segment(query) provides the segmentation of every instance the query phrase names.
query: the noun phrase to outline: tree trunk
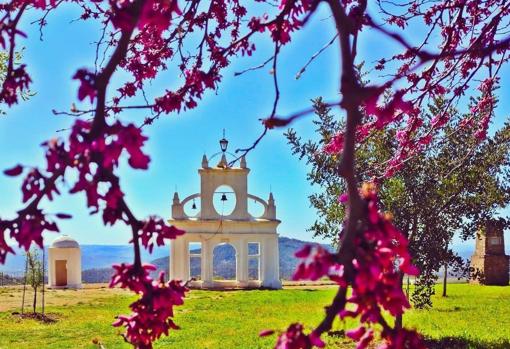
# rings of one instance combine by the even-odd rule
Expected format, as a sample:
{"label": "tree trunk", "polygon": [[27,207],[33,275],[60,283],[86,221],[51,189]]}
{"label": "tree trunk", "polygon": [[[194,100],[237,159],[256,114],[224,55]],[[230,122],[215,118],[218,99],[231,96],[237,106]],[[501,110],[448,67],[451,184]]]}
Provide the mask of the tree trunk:
{"label": "tree trunk", "polygon": [[447,297],[447,285],[448,267],[448,263],[445,263],[444,266],[444,271],[443,284],[443,288],[442,297]]}
{"label": "tree trunk", "polygon": [[26,287],[27,282],[28,266],[28,255],[26,258],[25,268],[24,279],[23,291],[22,298],[21,314],[24,314],[25,299]]}
{"label": "tree trunk", "polygon": [[34,292],[33,307],[33,314],[36,314],[36,310],[37,296],[37,288],[34,288]]}
{"label": "tree trunk", "polygon": [[42,273],[41,271],[42,277],[42,281],[41,279],[42,285],[42,298],[41,302],[42,304],[42,308],[41,312],[44,316],[45,308],[45,250],[43,246],[42,253]]}
{"label": "tree trunk", "polygon": [[[395,329],[398,330],[402,329],[403,327],[403,314],[399,314],[401,315],[397,315],[395,319]],[[404,274],[405,273],[399,272],[399,279],[400,287],[403,291],[403,286]]]}
{"label": "tree trunk", "polygon": [[[408,221],[407,228],[403,233],[407,240],[408,238],[408,243],[413,235],[414,238],[415,234],[417,225],[417,215],[413,216],[413,221],[411,235],[409,232],[411,227],[411,223],[409,222]],[[395,330],[399,330],[403,328],[403,314],[401,314],[396,316],[395,321]],[[400,288],[403,292],[404,290],[404,273],[399,271],[399,282]],[[406,296],[409,300],[409,282],[408,283]],[[408,281],[409,281],[409,277],[408,276]]]}
{"label": "tree trunk", "polygon": [[448,251],[449,243],[447,240],[445,248],[445,257],[446,259],[444,265],[444,271],[443,284],[443,288],[442,297],[447,297],[447,286],[448,268]]}

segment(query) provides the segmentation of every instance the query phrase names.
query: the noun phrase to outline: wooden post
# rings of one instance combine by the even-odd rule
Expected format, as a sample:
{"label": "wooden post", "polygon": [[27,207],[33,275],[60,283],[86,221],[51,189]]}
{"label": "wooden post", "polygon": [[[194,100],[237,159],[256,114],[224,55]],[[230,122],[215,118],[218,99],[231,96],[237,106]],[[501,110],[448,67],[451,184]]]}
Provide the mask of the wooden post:
{"label": "wooden post", "polygon": [[26,260],[24,278],[24,284],[23,289],[22,302],[21,313],[23,316],[24,310],[25,299],[26,287],[27,280],[28,264],[28,258],[26,254]]}
{"label": "wooden post", "polygon": [[43,244],[42,253],[42,315],[44,315],[45,309],[45,251],[44,246]]}

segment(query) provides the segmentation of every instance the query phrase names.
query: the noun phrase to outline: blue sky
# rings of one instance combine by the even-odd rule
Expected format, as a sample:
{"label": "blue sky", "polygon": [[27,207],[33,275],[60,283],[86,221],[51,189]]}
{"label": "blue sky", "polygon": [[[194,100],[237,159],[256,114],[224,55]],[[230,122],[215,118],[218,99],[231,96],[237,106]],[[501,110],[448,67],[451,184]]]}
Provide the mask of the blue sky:
{"label": "blue sky", "polygon": [[[209,92],[194,110],[176,115],[165,116],[144,131],[149,138],[145,149],[152,159],[149,171],[135,171],[121,165],[122,184],[129,203],[139,218],[153,213],[169,219],[173,192],[176,186],[182,198],[199,191],[198,169],[204,152],[209,155],[218,151],[218,142],[224,127],[230,143],[230,150],[250,145],[263,129],[258,119],[270,113],[274,95],[269,67],[234,78],[234,72],[259,64],[269,56],[272,45],[269,40],[261,40],[253,57],[239,59],[223,73],[224,78],[217,94]],[[25,18],[23,26],[29,37],[20,44],[25,46],[24,59],[34,82],[31,88],[38,94],[8,111],[8,116],[0,118],[0,169],[8,168],[15,164],[43,165],[42,142],[53,137],[67,137],[67,132],[55,132],[70,127],[73,118],[52,115],[51,109],[68,110],[72,102],[76,102],[77,82],[71,79],[77,69],[84,67],[93,68],[95,42],[99,37],[98,27],[94,23],[70,22],[79,15],[75,8],[68,7],[48,18],[48,25],[44,30],[44,41],[39,40],[38,26],[29,24],[36,18]],[[251,172],[249,180],[249,192],[266,199],[271,186],[276,200],[277,214],[282,223],[278,229],[281,235],[307,240],[312,240],[312,233],[305,231],[315,221],[315,211],[309,207],[307,196],[315,190],[306,181],[307,167],[292,155],[281,130],[271,131],[247,159]],[[304,30],[294,36],[292,44],[284,48],[281,54],[279,72],[282,93],[279,114],[284,114],[310,107],[310,99],[321,96],[328,100],[338,99],[338,75],[337,46],[332,46],[319,57],[298,81],[293,77],[312,55],[334,36],[331,20],[324,11],[320,11]],[[51,203],[45,203],[46,212],[70,212],[75,219],[59,223],[62,231],[84,244],[123,244],[128,242],[130,234],[123,225],[105,229],[99,216],[88,216],[83,195],[64,195]],[[22,180],[0,176],[0,211],[3,217],[11,217],[21,205],[20,184]],[[369,35],[360,47],[359,56],[370,62],[382,56],[392,48],[393,44],[382,44],[378,37]],[[309,117],[292,124],[304,137],[313,137],[313,127]],[[166,86],[176,86],[170,74],[165,74],[165,81],[153,85],[154,90],[160,90]],[[508,116],[510,102],[501,97],[502,103],[499,109],[500,121]],[[126,113],[120,117],[140,123],[145,113]],[[421,30],[410,28],[408,36]],[[502,93],[507,94],[504,81]],[[50,241],[55,237],[47,236]]]}

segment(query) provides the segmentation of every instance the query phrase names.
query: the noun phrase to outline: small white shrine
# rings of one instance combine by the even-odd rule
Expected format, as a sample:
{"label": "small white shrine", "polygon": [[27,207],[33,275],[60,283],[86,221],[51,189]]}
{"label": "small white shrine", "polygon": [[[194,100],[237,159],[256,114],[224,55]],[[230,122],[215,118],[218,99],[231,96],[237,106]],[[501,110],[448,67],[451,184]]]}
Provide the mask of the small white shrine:
{"label": "small white shrine", "polygon": [[81,252],[80,247],[77,241],[66,235],[63,235],[55,240],[48,251],[48,269],[49,273],[48,278],[48,287],[53,288],[82,288],[81,269]]}
{"label": "small white shrine", "polygon": [[[202,166],[198,171],[201,181],[200,192],[189,196],[181,201],[177,192],[173,195],[172,218],[169,223],[187,232],[171,242],[170,253],[170,279],[191,280],[191,286],[201,288],[224,288],[235,287],[246,288],[263,287],[277,289],[281,288],[281,282],[279,278],[279,259],[277,226],[281,223],[276,217],[275,201],[271,192],[267,201],[259,197],[248,193],[248,175],[250,171],[243,156],[240,160],[239,167],[230,166],[227,160],[227,141],[224,137],[220,142],[221,152],[211,156],[211,162],[217,155],[219,159],[218,165],[210,167],[206,154],[202,160]],[[228,280],[215,274],[213,267],[213,259],[224,244],[229,244],[230,251],[235,251],[235,267],[231,267],[233,276]],[[248,200],[252,200],[263,206],[263,212],[258,218],[251,215],[248,209]],[[190,206],[199,212],[191,216],[184,211]],[[227,212],[223,209],[227,203],[231,206],[231,212]],[[199,201],[198,209],[195,201]],[[227,249],[224,245],[223,252]]]}

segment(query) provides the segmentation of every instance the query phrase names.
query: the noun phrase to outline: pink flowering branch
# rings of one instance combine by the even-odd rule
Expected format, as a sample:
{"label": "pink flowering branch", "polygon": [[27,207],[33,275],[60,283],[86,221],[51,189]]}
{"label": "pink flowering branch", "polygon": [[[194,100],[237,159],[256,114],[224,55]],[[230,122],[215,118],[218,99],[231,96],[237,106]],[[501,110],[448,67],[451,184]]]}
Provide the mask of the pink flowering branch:
{"label": "pink flowering branch", "polygon": [[[105,120],[105,101],[106,91],[113,73],[126,55],[131,36],[143,15],[145,1],[139,0],[121,9],[123,32],[116,48],[104,69],[96,76],[84,70],[79,70],[75,76],[81,84],[78,94],[80,99],[88,98],[92,101],[97,99],[95,113],[92,122],[77,121],[72,129],[68,145],[55,140],[46,143],[47,177],[37,169],[31,170],[25,179],[23,187],[23,202],[31,200],[26,207],[18,212],[18,218],[11,220],[0,220],[1,235],[0,244],[0,262],[4,262],[7,253],[14,253],[4,240],[6,232],[24,248],[28,250],[33,241],[42,247],[42,232],[47,231],[58,231],[57,225],[47,220],[44,213],[38,206],[44,196],[51,200],[53,193],[60,194],[56,184],[64,175],[67,168],[77,169],[79,178],[71,190],[72,193],[83,191],[87,194],[87,205],[97,211],[101,208],[105,225],[112,225],[121,220],[131,227],[134,250],[134,263],[124,268],[118,268],[110,286],[120,285],[140,294],[141,298],[130,306],[134,313],[129,317],[120,317],[116,324],[126,326],[127,332],[124,337],[137,348],[152,348],[152,342],[172,328],[176,328],[171,319],[173,305],[181,305],[186,289],[178,280],[166,284],[162,274],[158,281],[153,282],[147,271],[153,267],[142,266],[140,250],[140,240],[144,247],[152,251],[154,244],[164,245],[166,241],[184,233],[176,228],[167,226],[160,218],[152,217],[145,221],[138,220],[127,205],[119,184],[119,178],[113,173],[118,164],[120,155],[124,152],[128,153],[130,167],[144,169],[148,167],[149,157],[140,150],[146,139],[137,128],[132,125],[123,126],[120,122],[110,125]],[[19,165],[4,172],[8,175],[15,176],[23,172],[24,167]],[[100,193],[98,186],[100,182],[107,183],[109,188],[105,194]],[[93,176],[92,181],[86,176]],[[60,218],[68,217],[60,214]]]}
{"label": "pink flowering branch", "polygon": [[[377,105],[377,100],[382,93],[395,82],[406,75],[398,75],[381,87],[375,86],[360,87],[354,69],[354,59],[356,52],[356,39],[355,28],[360,28],[353,19],[360,18],[359,13],[366,11],[366,3],[362,1],[347,14],[337,1],[328,1],[337,25],[341,50],[342,74],[340,83],[342,98],[340,105],[346,112],[346,122],[345,131],[332,141],[328,151],[342,154],[338,173],[345,179],[347,186],[347,217],[339,245],[339,251],[333,256],[324,251],[313,254],[307,249],[297,255],[311,261],[300,265],[295,277],[313,279],[326,275],[333,279],[338,278],[338,274],[330,270],[342,269],[338,291],[331,305],[327,308],[325,318],[312,332],[306,345],[294,345],[292,338],[301,338],[302,334],[296,332],[294,327],[289,327],[288,331],[280,336],[277,348],[305,348],[324,345],[316,338],[330,329],[336,316],[361,316],[361,322],[379,323],[383,329],[380,337],[386,340],[385,348],[423,347],[420,338],[412,331],[391,328],[384,320],[380,312],[380,306],[395,316],[402,315],[403,308],[410,307],[407,300],[401,289],[398,274],[393,271],[394,259],[403,259],[402,271],[411,274],[417,273],[411,266],[405,247],[408,242],[385,218],[380,238],[375,245],[379,247],[366,256],[383,252],[390,257],[389,269],[378,275],[383,269],[375,261],[368,269],[368,276],[364,276],[360,266],[363,256],[356,253],[362,245],[373,240],[374,231],[367,227],[377,222],[379,218],[374,194],[364,195],[365,200],[369,199],[368,212],[364,210],[357,192],[358,185],[354,168],[354,156],[355,144],[360,141],[359,127],[363,119],[361,108],[369,115],[374,115],[379,119],[368,127],[381,128],[394,120],[400,120],[396,116],[402,113],[412,115],[425,96],[432,96],[436,93],[437,83],[429,83],[418,103],[403,102],[402,98],[404,92],[397,93],[384,108]],[[468,68],[466,75],[457,91],[465,90],[484,62],[484,56],[501,49],[508,47],[507,39],[486,47],[477,47],[483,32],[471,45],[469,49],[449,51],[434,55],[423,50],[412,53],[420,59],[416,69],[427,61],[435,60],[434,65],[443,60],[466,55],[481,56],[477,65]],[[364,287],[383,277],[388,277],[392,280],[386,283],[394,288],[389,292],[393,305],[382,305],[380,300],[371,299],[371,285],[368,290]],[[373,331],[361,326],[357,331],[347,333],[350,337],[358,342],[358,348],[364,348],[373,340]],[[267,118],[265,124],[275,127],[282,126],[305,114],[299,114],[284,118]],[[396,239],[401,250],[391,252],[391,242],[387,251],[382,252],[381,243],[383,238]],[[359,305],[354,313],[346,312],[345,307],[350,301]],[[444,123],[445,115],[439,115],[437,121],[431,121],[435,128],[440,128]],[[393,38],[403,43],[410,52],[412,48],[400,36],[391,34]],[[353,287],[353,296],[347,299],[347,286]],[[407,134],[413,134],[418,126],[410,126]],[[404,91],[408,94],[417,84],[413,82],[413,87]],[[368,304],[367,314],[360,308]],[[313,265],[311,270],[306,268],[307,263]],[[362,139],[370,133],[368,128]],[[406,69],[405,73],[411,73],[412,69]],[[387,30],[381,30],[386,34],[391,35]],[[410,117],[414,125],[419,125]]]}
{"label": "pink flowering branch", "polygon": [[[161,116],[195,108],[207,90],[216,90],[224,70],[237,55],[251,56],[256,49],[253,39],[257,33],[267,33],[273,42],[274,52],[262,67],[271,62],[275,94],[272,107],[263,121],[263,131],[251,146],[238,150],[243,155],[255,148],[271,128],[284,126],[310,113],[310,108],[284,117],[277,115],[281,92],[278,81],[279,54],[283,46],[289,44],[294,33],[304,27],[317,8],[319,0],[283,0],[273,15],[251,16],[239,0],[189,1],[179,4],[174,0],[93,1],[87,2],[67,0],[82,8],[81,20],[99,20],[102,27],[101,39],[96,45],[96,70],[79,69],[73,77],[79,81],[78,98],[95,104],[94,109],[82,110],[73,106],[69,112],[54,112],[79,117],[90,115],[90,120],[76,119],[66,141],[52,140],[44,144],[47,165],[44,170],[19,165],[4,172],[12,177],[27,172],[22,187],[24,206],[14,219],[0,219],[0,263],[13,251],[6,241],[7,235],[27,250],[34,241],[41,246],[43,231],[58,231],[58,227],[40,207],[41,201],[60,194],[59,185],[68,171],[76,171],[78,179],[72,184],[71,193],[84,192],[91,213],[101,213],[105,226],[121,221],[130,226],[134,251],[134,263],[117,266],[111,285],[130,289],[140,297],[131,305],[132,315],[119,317],[115,324],[126,328],[125,339],[138,348],[151,348],[154,341],[176,327],[172,320],[174,306],[182,304],[187,287],[180,281],[164,282],[163,276],[154,281],[149,276],[154,267],[142,265],[140,248],[152,249],[184,233],[157,217],[137,219],[125,200],[116,171],[123,157],[133,169],[148,169],[150,158],[142,149],[146,139],[141,130]],[[341,71],[339,82],[340,100],[328,104],[345,110],[345,129],[334,137],[323,151],[339,155],[338,176],[348,184],[345,197],[347,215],[337,254],[308,247],[298,254],[304,261],[296,272],[296,278],[316,278],[327,276],[338,283],[338,291],[323,320],[310,334],[305,334],[302,324],[293,324],[277,339],[277,348],[309,348],[323,345],[321,335],[330,329],[335,317],[358,317],[363,326],[347,333],[362,348],[372,342],[377,325],[386,348],[421,347],[421,339],[415,332],[398,328],[386,322],[382,315],[385,311],[398,318],[409,305],[399,285],[398,272],[415,273],[407,251],[407,241],[394,227],[388,215],[379,212],[375,190],[371,185],[360,186],[355,168],[355,146],[385,127],[403,125],[395,134],[400,147],[389,162],[380,165],[384,176],[391,176],[411,157],[427,147],[435,133],[440,132],[449,118],[448,109],[456,105],[469,90],[470,83],[483,76],[478,88],[481,96],[473,112],[485,113],[477,126],[467,118],[463,127],[472,127],[474,137],[484,139],[493,112],[499,70],[508,60],[509,37],[507,33],[510,4],[494,0],[477,1],[417,0],[397,5],[398,14],[384,7],[393,3],[378,1],[384,26],[378,24],[368,15],[366,0],[327,0],[336,29],[335,41],[339,42]],[[39,22],[41,31],[48,14],[66,1],[48,0],[13,0],[0,6],[0,44],[9,51],[8,73],[0,92],[0,101],[11,105],[17,102],[17,94],[27,89],[31,81],[23,65],[15,67],[13,63],[17,36],[26,36],[17,26],[28,8],[44,12]],[[363,86],[354,68],[361,29],[374,31],[401,44],[403,51],[378,61],[375,70],[385,73],[383,83]],[[175,77],[178,87],[152,97],[146,95],[145,85],[171,64],[181,73]],[[420,105],[437,97],[448,99],[446,108],[430,120],[423,120]],[[108,118],[129,109],[150,111],[139,127]],[[402,31],[414,21],[423,21],[429,29],[417,45],[404,39]],[[119,69],[131,76],[113,93],[112,101],[106,98],[112,76]],[[435,33],[440,38],[437,52],[430,50],[429,40]],[[141,94],[146,104],[131,105],[126,101]],[[106,64],[97,61],[102,50]],[[56,214],[57,219],[69,218],[68,214]],[[356,306],[354,311],[346,311],[347,304]]]}

